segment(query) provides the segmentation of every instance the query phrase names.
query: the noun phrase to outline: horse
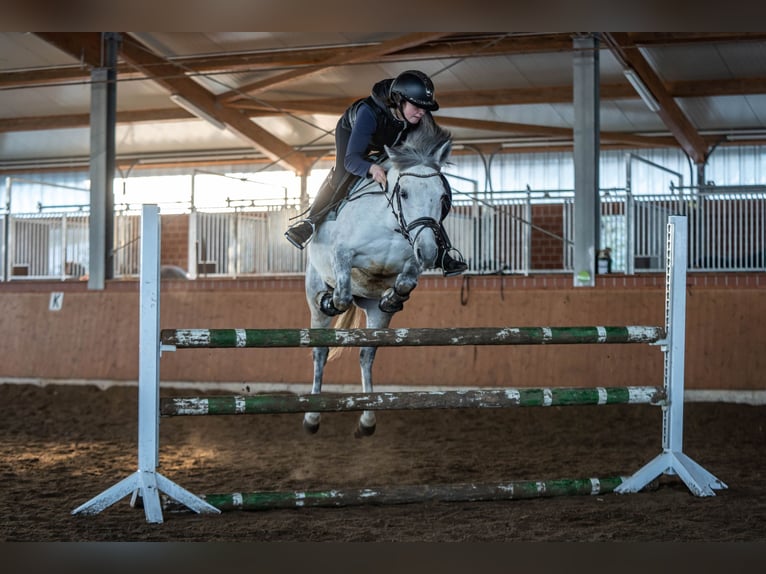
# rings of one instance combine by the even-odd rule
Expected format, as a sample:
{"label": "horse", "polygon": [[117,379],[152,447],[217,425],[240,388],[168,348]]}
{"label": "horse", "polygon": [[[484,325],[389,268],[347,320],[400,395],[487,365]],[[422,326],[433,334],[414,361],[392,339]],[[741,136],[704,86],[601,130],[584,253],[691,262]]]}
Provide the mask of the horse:
{"label": "horse", "polygon": [[[394,314],[402,309],[424,270],[436,267],[441,238],[440,223],[451,202],[450,187],[442,171],[451,150],[451,134],[434,123],[430,118],[424,117],[421,121],[426,122],[401,144],[393,148],[385,147],[387,158],[382,164],[387,172],[386,189],[369,178],[356,182],[338,208],[335,218],[329,217],[320,224],[308,246],[305,279],[305,293],[311,316],[311,328],[329,328],[334,319],[338,329],[360,326],[361,322],[360,310],[365,314],[367,329],[388,328]],[[372,369],[377,347],[360,347],[359,355],[363,393],[373,392]],[[313,370],[312,394],[321,393],[324,369],[330,355],[328,347],[314,347],[313,352]],[[353,435],[358,438],[372,435],[376,427],[375,411],[363,411]],[[312,435],[319,430],[320,412],[306,412],[303,421],[304,430]]]}

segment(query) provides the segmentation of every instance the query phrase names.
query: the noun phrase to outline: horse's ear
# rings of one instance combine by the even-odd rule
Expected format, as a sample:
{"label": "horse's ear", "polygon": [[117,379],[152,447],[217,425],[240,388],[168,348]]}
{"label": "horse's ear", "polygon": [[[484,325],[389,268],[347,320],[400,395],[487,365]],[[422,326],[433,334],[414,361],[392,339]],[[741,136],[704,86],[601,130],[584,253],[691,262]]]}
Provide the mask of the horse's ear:
{"label": "horse's ear", "polygon": [[448,139],[439,147],[434,155],[439,166],[442,166],[446,163],[450,153],[451,152],[452,140]]}
{"label": "horse's ear", "polygon": [[386,145],[384,145],[384,149],[387,156],[389,158],[393,160],[397,154],[396,150]]}

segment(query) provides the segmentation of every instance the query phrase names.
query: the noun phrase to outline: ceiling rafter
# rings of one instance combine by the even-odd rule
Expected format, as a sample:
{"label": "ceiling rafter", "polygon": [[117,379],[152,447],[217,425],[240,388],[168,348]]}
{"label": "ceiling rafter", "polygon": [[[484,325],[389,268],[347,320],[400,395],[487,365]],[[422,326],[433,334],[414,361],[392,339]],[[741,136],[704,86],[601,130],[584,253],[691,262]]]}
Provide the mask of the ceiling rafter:
{"label": "ceiling rafter", "polygon": [[[554,86],[540,89],[483,90],[446,92],[440,94],[439,99],[444,107],[462,107],[544,103],[567,103],[572,101],[572,86]],[[250,117],[274,116],[285,111],[298,114],[317,114],[340,115],[357,97],[344,97],[281,101],[272,105],[267,101],[234,104]],[[571,135],[571,129],[504,122],[490,122],[465,118],[449,118],[439,113],[436,117],[440,123],[449,122],[453,125],[475,129],[511,133],[515,132],[557,136]],[[19,118],[0,120],[0,132],[49,129],[53,126],[60,128],[88,127],[89,119],[88,114],[70,114],[72,115]],[[192,116],[181,108],[174,108],[118,112],[117,123],[188,119]],[[603,132],[602,137],[605,141],[619,141],[645,145],[678,145],[673,138],[638,136],[625,133]],[[628,83],[603,85],[600,90],[602,100],[635,98],[635,92]]]}
{"label": "ceiling rafter", "polygon": [[[199,106],[225,122],[224,114],[232,113],[231,122],[252,130],[249,134],[232,128],[271,158],[292,159],[280,162],[296,171],[302,169],[306,156],[279,139],[269,154],[255,143],[257,137],[262,146],[270,135],[251,119],[288,113],[297,115],[315,114],[340,115],[354,99],[365,96],[282,100],[267,93],[275,84],[263,85],[264,95],[256,100],[240,100],[222,105],[214,95],[193,79],[195,74],[259,71],[277,74],[264,83],[277,79],[286,82],[317,71],[327,65],[345,65],[354,51],[377,50],[386,42],[361,44],[169,57],[137,66],[126,61],[118,62],[118,81],[149,78],[170,91],[176,81],[184,81],[187,89],[201,89]],[[645,140],[654,145],[680,145],[695,162],[702,162],[714,143],[726,143],[725,129],[717,137],[702,136],[672,98],[701,98],[716,96],[766,94],[766,77],[668,81],[658,76],[638,49],[699,44],[713,46],[729,42],[764,42],[766,33],[654,33],[632,32],[603,35],[625,41],[619,49],[620,57],[638,72],[641,65],[627,61],[634,52],[646,68],[647,78],[639,74],[664,109],[659,115],[672,134],[673,138],[616,132],[601,132],[602,141],[642,145]],[[389,53],[382,53],[360,61],[375,63],[442,58],[464,58],[535,53],[572,52],[572,33],[501,33],[448,34]],[[542,125],[531,125],[444,116],[447,108],[572,103],[572,87],[568,85],[533,88],[439,92],[439,100],[443,108],[437,116],[464,128],[507,135],[512,139],[525,140],[524,134],[553,140],[567,137],[568,129]],[[59,47],[78,63],[52,68],[18,69],[0,73],[0,88],[19,88],[58,84],[90,83],[90,68],[102,65],[101,33],[73,34],[38,33],[40,37]],[[89,126],[89,115],[80,113],[52,116],[0,118],[0,132],[58,129]],[[186,110],[174,106],[170,108],[117,112],[117,123],[165,121],[193,118]],[[600,91],[601,100],[637,99],[636,91],[620,77],[618,83],[601,84]],[[134,44],[130,33],[122,36]],[[178,89],[172,89],[179,94],[190,96]]]}
{"label": "ceiling rafter", "polygon": [[[219,106],[214,95],[192,79],[178,76],[179,70],[177,66],[161,58],[123,33],[120,55],[124,61],[142,70],[146,75],[171,93],[179,94],[215,118],[225,123],[229,129],[238,134],[271,159],[300,174],[304,174],[310,165],[306,156],[256,124],[246,115],[234,110]],[[72,34],[68,33],[40,33],[40,37],[72,55],[85,52],[85,47],[89,48],[85,62],[92,66],[99,66],[101,57],[92,46],[101,46],[101,35],[97,33]]]}
{"label": "ceiling rafter", "polygon": [[[394,53],[383,54],[370,63],[441,58],[463,58],[571,51],[571,35],[565,33],[532,35],[482,34],[468,38],[450,35],[409,48],[400,49]],[[176,64],[182,69],[198,73],[221,71],[236,72],[280,70],[287,68],[319,65],[327,60],[349,52],[347,45],[321,48],[301,48],[286,50],[170,57],[166,60]],[[50,68],[0,72],[0,87],[22,87],[67,82],[88,81],[90,71],[83,66],[77,67],[68,65]],[[133,78],[143,75],[133,67],[118,61],[118,78]],[[73,41],[73,51],[65,50],[74,56],[74,51],[80,50],[80,46]]]}
{"label": "ceiling rafter", "polygon": [[723,43],[727,42],[760,41],[766,40],[766,33],[760,32],[631,32],[630,36],[633,42],[638,45],[662,45],[685,44],[719,42]]}
{"label": "ceiling rafter", "polygon": [[[568,85],[543,87],[439,92],[438,100],[442,108],[460,107],[500,106],[505,105],[572,103],[572,87]],[[347,106],[361,96],[348,97],[280,100],[278,104],[266,100],[237,102],[231,106],[260,113],[275,114],[274,110],[279,109],[295,113],[312,113],[341,114]],[[631,99],[636,97],[635,90],[626,82],[626,83],[602,85],[600,91],[602,100]]]}
{"label": "ceiling rafter", "polygon": [[[571,85],[536,89],[483,90],[444,92],[439,94],[439,100],[443,107],[497,106],[510,104],[555,103],[566,103],[572,101]],[[323,98],[300,100],[287,100],[272,104],[268,101],[250,102],[234,105],[249,117],[262,117],[278,115],[285,112],[300,114],[325,114],[339,116],[358,96],[338,98]],[[87,114],[67,114],[69,115],[0,119],[0,132],[44,129],[53,125],[62,128],[87,127],[89,120]],[[179,108],[173,108],[139,111],[117,112],[117,123],[128,122],[155,121],[186,119],[193,117],[187,112]],[[634,98],[635,94],[628,83],[604,86],[601,90],[602,99]],[[441,113],[435,117],[441,117]]]}
{"label": "ceiling rafter", "polygon": [[[441,125],[514,134],[520,134],[553,137],[572,137],[572,129],[519,123],[450,117],[439,115],[437,119]],[[0,120],[0,133],[21,130],[27,131],[57,129],[67,129],[88,127],[90,119],[88,114],[69,114],[71,115],[49,116]],[[188,119],[192,117],[189,113],[179,108],[170,108],[142,111],[118,112],[117,123],[150,122]],[[602,132],[601,136],[603,141],[630,143],[644,147],[659,146],[673,146],[677,143],[673,138],[658,136],[640,136],[626,133]]]}
{"label": "ceiling rafter", "polygon": [[656,112],[684,150],[696,164],[704,164],[708,151],[708,145],[691,122],[682,111],[664,85],[662,80],[641,53],[638,46],[633,40],[630,33],[607,33],[603,35],[618,61],[624,62],[632,68],[651,92],[661,108]]}
{"label": "ceiling rafter", "polygon": [[219,105],[215,95],[190,78],[172,77],[173,72],[178,70],[176,65],[168,62],[156,55],[143,45],[126,40],[122,46],[121,55],[126,61],[140,68],[172,94],[179,94],[215,118],[225,123],[230,130],[238,134],[274,161],[302,175],[306,173],[310,164],[309,159],[303,154],[255,123],[246,115],[236,110],[228,109]]}
{"label": "ceiling rafter", "polygon": [[[707,97],[733,95],[755,95],[766,94],[766,77],[752,77],[748,78],[665,81],[666,90],[673,98],[694,97]],[[48,85],[58,85],[90,82],[89,70],[82,67],[68,67],[0,72],[0,88],[29,88]],[[562,93],[560,101],[566,101],[566,91],[571,87],[559,86],[550,88],[518,89],[506,89],[501,91],[507,93],[509,98],[513,98],[513,103],[532,103],[542,100],[541,94],[549,98],[555,98],[557,93]],[[618,84],[602,84],[600,88],[602,99],[635,98],[635,91],[626,83]],[[118,68],[118,81],[143,77],[143,73],[126,64],[120,64]],[[233,107],[260,109],[265,106],[245,100],[228,104]],[[287,109],[294,111],[299,109],[298,102],[318,102],[323,101],[318,99],[298,100]],[[481,90],[476,93],[489,93],[491,98],[492,90]],[[343,101],[353,101],[352,97]],[[548,98],[549,102],[557,101]],[[182,75],[177,71],[176,76]]]}
{"label": "ceiling rafter", "polygon": [[446,33],[413,33],[378,44],[354,49],[340,53],[326,59],[318,65],[305,68],[295,69],[280,73],[265,79],[247,84],[218,96],[218,101],[227,103],[247,97],[247,95],[259,93],[298,79],[304,78],[318,73],[330,67],[368,62],[381,56],[417,46],[430,41],[435,40],[447,35]]}
{"label": "ceiling rafter", "polygon": [[674,97],[680,98],[685,97],[703,97],[737,95],[749,95],[766,94],[766,77],[751,77],[738,79],[691,81],[666,81],[665,85],[669,93]]}
{"label": "ceiling rafter", "polygon": [[[573,138],[573,128],[532,125],[510,122],[484,120],[439,116],[438,123],[443,126],[450,126],[501,132],[509,134],[515,133],[535,136],[562,137],[569,139]],[[600,136],[602,141],[629,143],[643,147],[673,147],[677,145],[673,138],[665,137],[643,136],[619,132],[609,132],[601,131]]]}
{"label": "ceiling rafter", "polygon": [[[76,34],[70,33],[56,33],[36,32],[37,36],[58,48],[80,62],[81,66],[85,65],[91,68],[95,67],[97,68],[102,66],[105,52],[103,45],[103,34],[98,32],[80,33]],[[89,77],[89,71],[85,74]]]}

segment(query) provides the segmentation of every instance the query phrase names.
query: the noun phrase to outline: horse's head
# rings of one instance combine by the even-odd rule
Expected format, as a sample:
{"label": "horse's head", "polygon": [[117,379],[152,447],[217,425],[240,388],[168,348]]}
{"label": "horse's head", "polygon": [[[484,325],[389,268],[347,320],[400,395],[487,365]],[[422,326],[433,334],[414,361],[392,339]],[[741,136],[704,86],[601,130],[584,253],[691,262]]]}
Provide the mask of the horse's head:
{"label": "horse's head", "polygon": [[451,200],[451,193],[449,185],[441,170],[449,155],[452,143],[451,134],[434,123],[428,115],[421,120],[422,125],[410,135],[403,145],[393,148],[385,148],[391,161],[388,173],[389,186],[393,185],[393,206],[399,222],[400,231],[408,240],[412,246],[418,263],[425,269],[436,267],[441,235],[439,230],[441,221],[448,210]]}

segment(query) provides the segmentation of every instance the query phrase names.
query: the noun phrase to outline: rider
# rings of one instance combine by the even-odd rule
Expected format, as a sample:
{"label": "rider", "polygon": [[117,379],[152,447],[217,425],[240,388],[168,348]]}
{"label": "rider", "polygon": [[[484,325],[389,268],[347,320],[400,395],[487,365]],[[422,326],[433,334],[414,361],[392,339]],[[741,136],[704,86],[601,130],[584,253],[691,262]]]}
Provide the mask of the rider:
{"label": "rider", "polygon": [[[383,79],[374,85],[370,96],[357,101],[346,110],[337,123],[335,134],[336,148],[336,164],[322,185],[309,211],[308,217],[291,226],[285,233],[286,238],[301,250],[329,211],[344,198],[352,183],[359,178],[370,177],[386,189],[386,173],[381,164],[386,157],[384,146],[392,147],[403,142],[409,133],[418,128],[423,116],[439,109],[439,105],[434,98],[434,87],[430,77],[416,69],[400,73],[396,78]],[[462,274],[468,268],[465,263],[452,257],[449,252],[451,246],[442,223],[440,227],[441,234],[439,260],[445,276]],[[448,207],[442,211],[442,222],[449,211]]]}

